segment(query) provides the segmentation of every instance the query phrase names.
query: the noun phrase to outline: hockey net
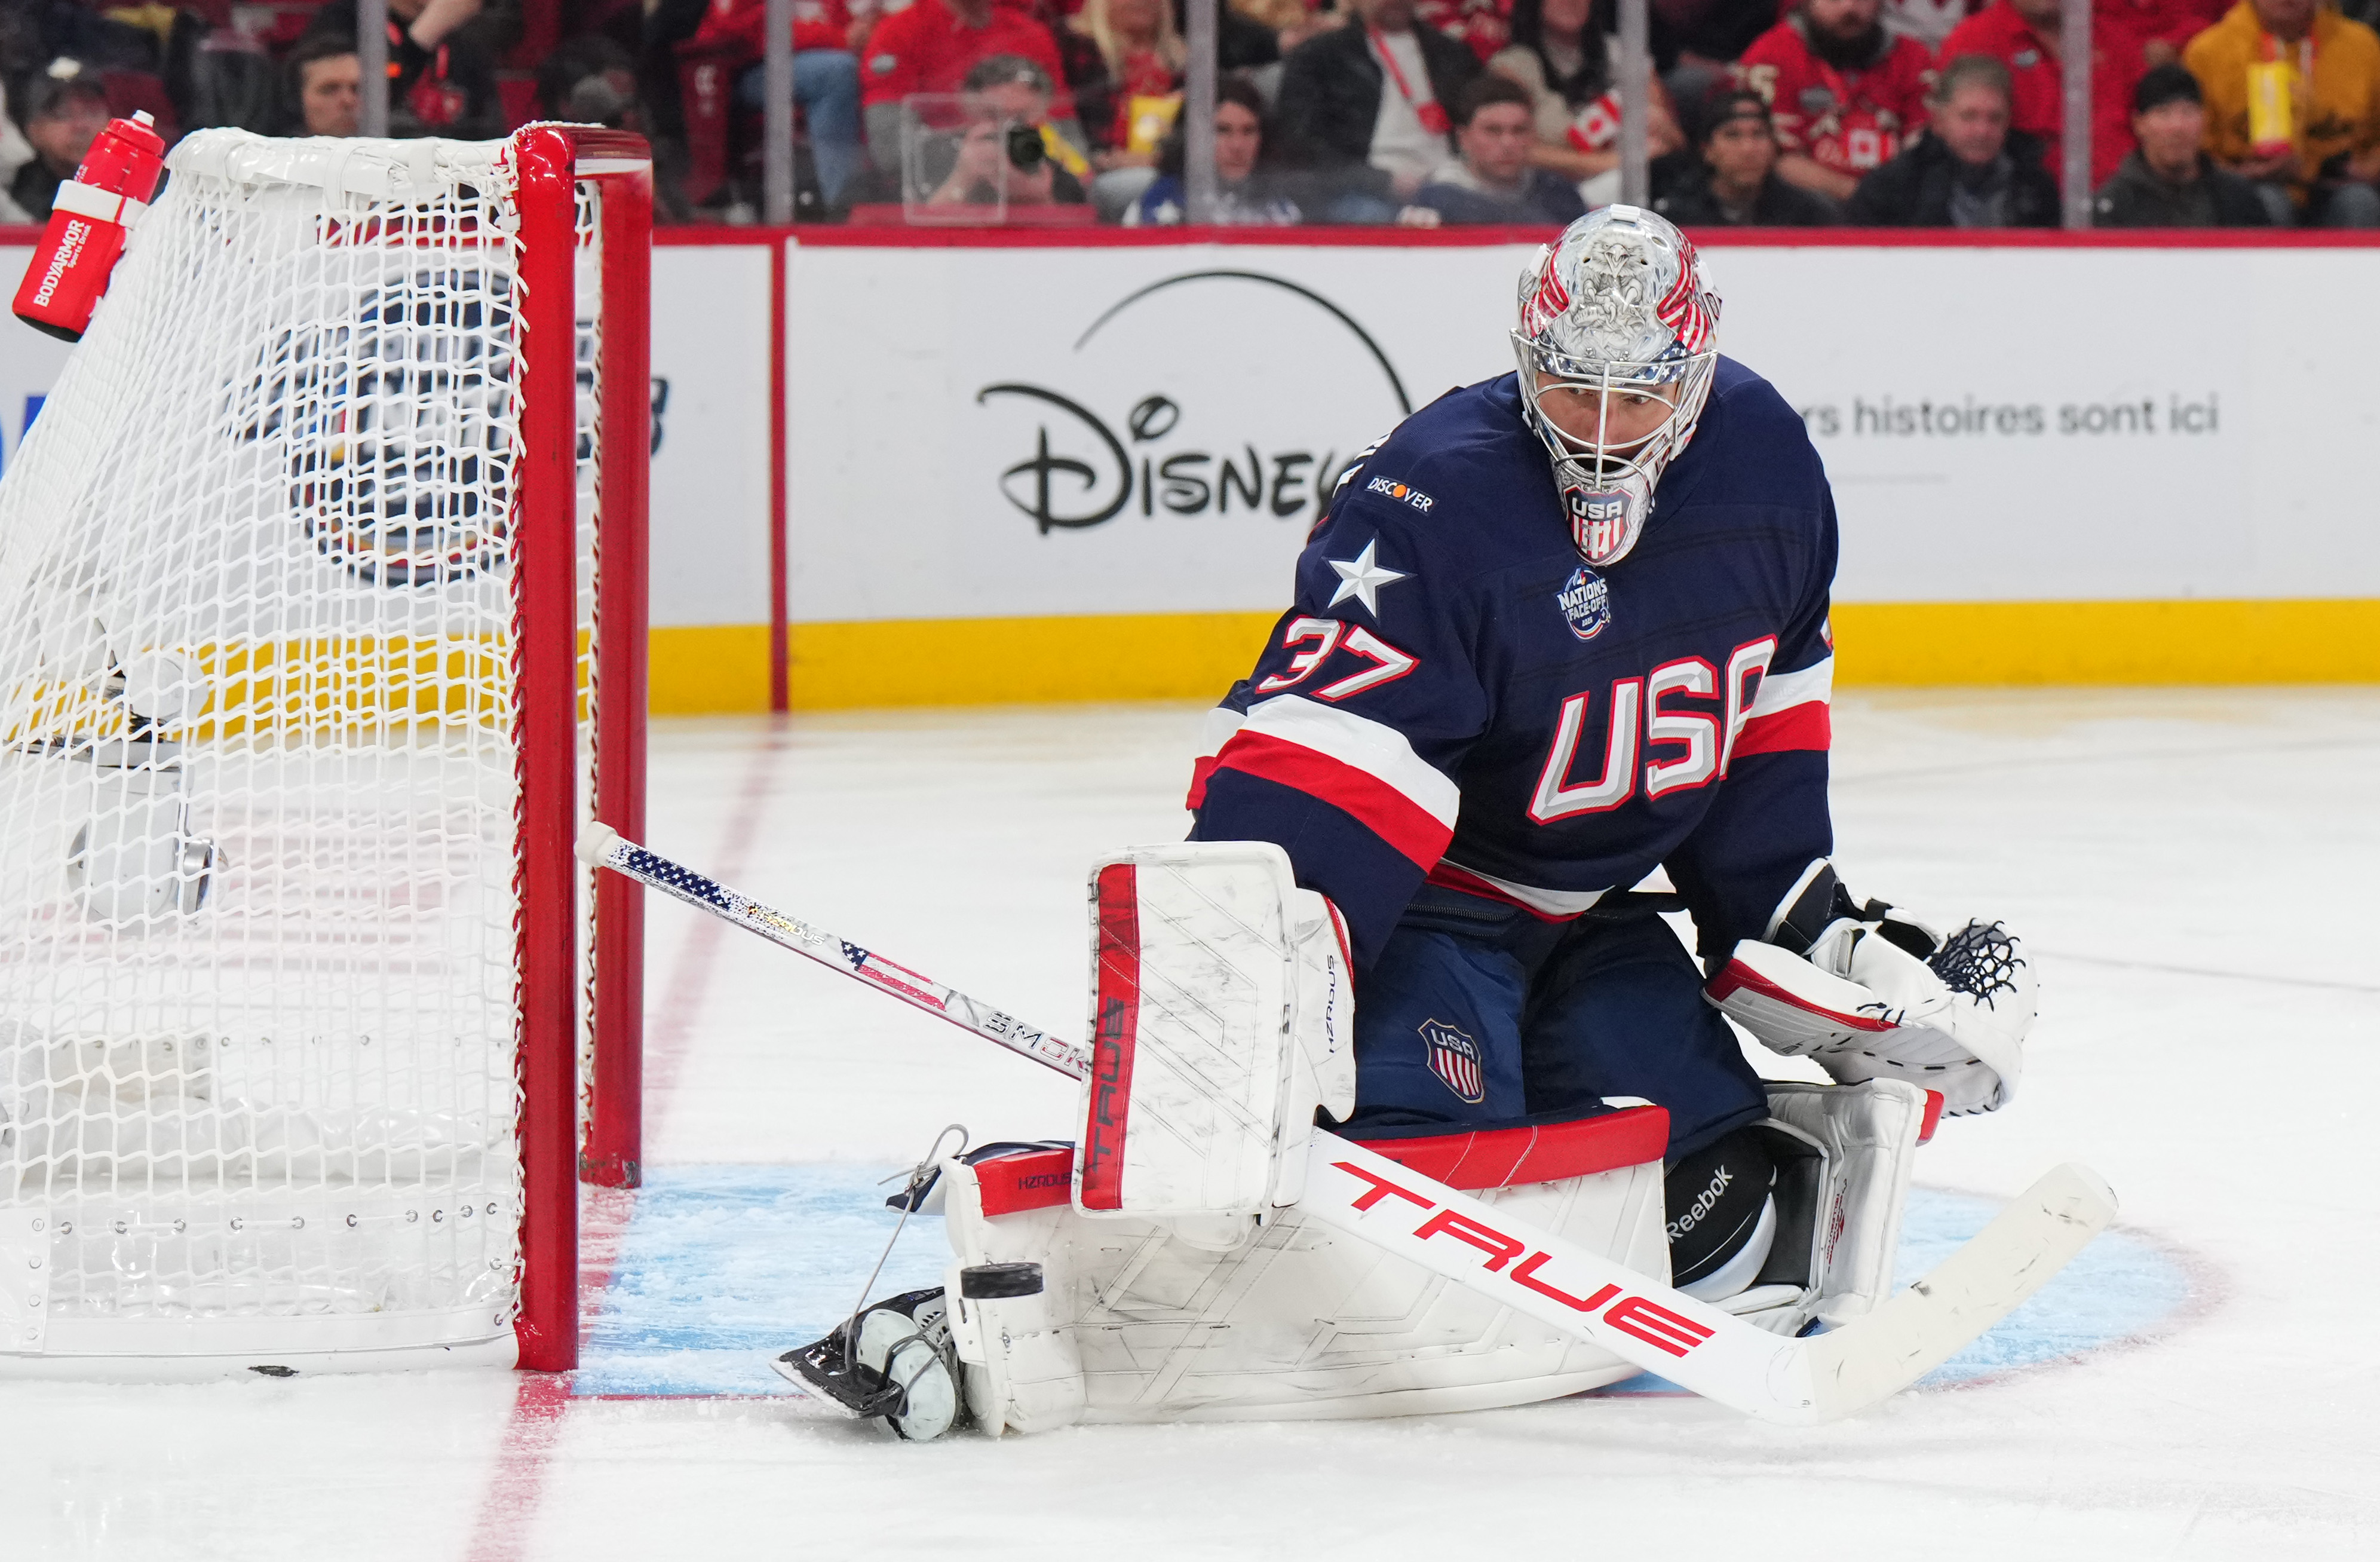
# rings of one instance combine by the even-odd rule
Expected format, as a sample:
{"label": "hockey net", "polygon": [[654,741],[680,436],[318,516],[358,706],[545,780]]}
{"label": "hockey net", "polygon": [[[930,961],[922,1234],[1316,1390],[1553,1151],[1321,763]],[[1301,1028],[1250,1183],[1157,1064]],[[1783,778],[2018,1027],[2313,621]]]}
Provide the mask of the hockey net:
{"label": "hockey net", "polygon": [[435,1356],[566,1367],[576,1351],[576,1164],[633,1182],[637,932],[619,895],[596,896],[567,856],[578,820],[640,810],[647,164],[635,138],[538,127],[499,143],[270,140],[230,130],[193,134],[0,492],[0,1372],[123,1361],[376,1366]]}

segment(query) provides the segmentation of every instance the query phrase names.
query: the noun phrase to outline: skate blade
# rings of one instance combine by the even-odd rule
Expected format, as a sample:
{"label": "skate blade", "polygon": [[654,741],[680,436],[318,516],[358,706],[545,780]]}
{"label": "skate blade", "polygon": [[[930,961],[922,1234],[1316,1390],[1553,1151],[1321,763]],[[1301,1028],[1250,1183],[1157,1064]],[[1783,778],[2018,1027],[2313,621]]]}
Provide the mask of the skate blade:
{"label": "skate blade", "polygon": [[840,1336],[832,1336],[810,1345],[790,1349],[770,1359],[770,1367],[805,1395],[824,1400],[857,1419],[885,1416],[900,1408],[903,1392],[866,1367],[844,1368]]}

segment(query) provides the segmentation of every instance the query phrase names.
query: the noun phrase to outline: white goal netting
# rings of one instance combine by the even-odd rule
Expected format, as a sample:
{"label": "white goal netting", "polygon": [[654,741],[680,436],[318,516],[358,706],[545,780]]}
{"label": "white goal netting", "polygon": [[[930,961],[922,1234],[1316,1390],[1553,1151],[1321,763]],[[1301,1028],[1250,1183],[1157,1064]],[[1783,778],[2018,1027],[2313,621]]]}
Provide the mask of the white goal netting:
{"label": "white goal netting", "polygon": [[[0,1240],[48,1257],[47,1297],[0,1301],[0,1351],[369,1350],[497,1339],[510,1330],[520,1276],[515,557],[526,281],[506,143],[285,141],[209,130],[186,139],[98,317],[0,486]],[[581,685],[591,630],[596,195],[581,186],[577,275]]]}

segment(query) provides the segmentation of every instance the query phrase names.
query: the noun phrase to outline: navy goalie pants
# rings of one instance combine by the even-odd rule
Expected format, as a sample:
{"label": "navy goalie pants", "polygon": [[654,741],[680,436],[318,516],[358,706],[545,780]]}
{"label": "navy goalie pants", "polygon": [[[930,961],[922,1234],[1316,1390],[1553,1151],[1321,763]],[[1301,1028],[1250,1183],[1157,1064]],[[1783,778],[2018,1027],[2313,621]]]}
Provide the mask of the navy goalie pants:
{"label": "navy goalie pants", "polygon": [[1425,884],[1356,992],[1357,1106],[1348,1132],[1437,1125],[1482,1128],[1572,1117],[1605,1097],[1637,1096],[1665,1106],[1670,1114],[1671,1162],[1767,1115],[1765,1091],[1720,1015],[1701,998],[1702,974],[1670,926],[1649,911],[1597,912],[1565,922],[1548,922],[1517,908]]}

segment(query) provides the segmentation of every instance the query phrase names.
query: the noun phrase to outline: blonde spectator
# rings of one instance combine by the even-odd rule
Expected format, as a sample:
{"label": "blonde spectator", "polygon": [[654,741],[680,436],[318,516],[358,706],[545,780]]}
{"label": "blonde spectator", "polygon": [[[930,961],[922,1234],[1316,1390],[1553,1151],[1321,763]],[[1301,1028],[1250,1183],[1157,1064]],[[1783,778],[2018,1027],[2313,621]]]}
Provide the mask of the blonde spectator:
{"label": "blonde spectator", "polygon": [[[1519,83],[1532,97],[1536,140],[1530,163],[1574,183],[1588,208],[1608,204],[1620,198],[1620,139],[1619,51],[1611,28],[1612,0],[1515,0],[1511,15],[1512,44],[1490,58],[1488,68]],[[1649,78],[1648,154],[1658,159],[1685,145],[1668,94],[1657,76]]]}
{"label": "blonde spectator", "polygon": [[1092,199],[1106,220],[1116,220],[1157,177],[1158,153],[1180,115],[1186,52],[1168,0],[1086,0],[1070,25],[1095,45],[1103,67],[1102,80],[1075,83],[1075,93],[1084,129],[1093,144],[1092,163],[1099,171],[1091,187]]}

